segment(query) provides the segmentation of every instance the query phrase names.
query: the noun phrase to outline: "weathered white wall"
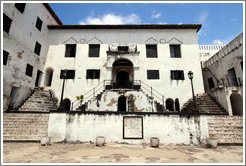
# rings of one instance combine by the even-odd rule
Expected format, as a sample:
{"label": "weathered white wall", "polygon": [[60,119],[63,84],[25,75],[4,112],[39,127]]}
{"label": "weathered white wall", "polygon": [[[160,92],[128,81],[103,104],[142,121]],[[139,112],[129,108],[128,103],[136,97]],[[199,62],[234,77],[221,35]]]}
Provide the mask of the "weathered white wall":
{"label": "weathered white wall", "polygon": [[195,144],[205,143],[205,139],[208,138],[208,129],[207,118],[206,116],[188,117],[176,115],[136,115],[143,117],[143,139],[123,139],[123,116],[133,116],[132,114],[128,114],[124,115],[120,114],[119,115],[113,114],[82,114],[50,113],[49,127],[48,134],[52,139],[53,142],[59,142],[63,141],[72,142],[95,142],[97,136],[104,136],[106,143],[126,143],[135,144],[150,143],[150,137],[157,137],[160,139],[160,143],[165,145],[174,144],[182,144],[186,145]]}
{"label": "weathered white wall", "polygon": [[[47,25],[57,25],[54,19],[49,12],[44,6],[43,4],[33,3],[26,3],[25,9],[23,13],[21,13],[14,7],[15,3],[3,3],[3,11],[7,16],[13,20],[10,29],[9,33],[3,32],[3,49],[9,53],[9,57],[6,66],[3,65],[3,85],[4,107],[4,111],[8,107],[10,99],[11,99],[10,95],[12,87],[17,87],[17,94],[14,106],[18,105],[21,100],[28,94],[29,90],[35,86],[35,83],[37,74],[37,70],[43,71],[44,66],[47,54],[47,49],[48,45],[47,40],[48,30]],[[32,77],[27,76],[25,75],[26,67],[27,63],[33,66],[33,73]],[[42,45],[41,51],[39,56],[34,53],[34,51],[36,40]],[[43,22],[41,32],[35,27],[37,18],[38,16]]]}
{"label": "weathered white wall", "polygon": [[[190,80],[189,80],[187,75],[190,70],[194,72],[194,89],[196,94],[204,93],[202,76],[196,30],[186,29],[172,30],[168,29],[162,30],[154,29],[156,30],[131,30],[127,29],[113,30],[115,29],[105,30],[101,29],[95,30],[58,30],[49,30],[49,47],[45,69],[50,67],[54,69],[54,72],[52,84],[50,88],[54,90],[58,98],[60,98],[63,80],[59,79],[61,69],[75,69],[75,79],[66,80],[64,96],[72,101],[76,101],[76,96],[83,94],[90,90],[101,82],[106,79],[112,79],[110,66],[112,59],[107,57],[107,52],[110,44],[136,44],[139,54],[135,55],[122,55],[122,57],[131,61],[135,70],[134,75],[134,79],[139,79],[151,86],[160,93],[164,95],[165,99],[170,98],[174,100],[179,97],[180,107],[192,97]],[[76,53],[76,58],[65,58],[65,44],[72,44],[70,43],[77,44]],[[157,44],[158,58],[146,58],[146,44]],[[89,48],[89,44],[96,44],[100,44],[100,57],[96,58],[92,58],[88,57]],[[181,58],[171,58],[169,46],[171,44],[181,44]],[[86,69],[100,69],[100,79],[93,79],[95,80],[86,79]],[[170,70],[184,70],[185,80],[171,80],[170,75]],[[160,79],[156,80],[147,80],[147,70],[159,70],[160,75]],[[44,76],[41,84],[44,85]]]}

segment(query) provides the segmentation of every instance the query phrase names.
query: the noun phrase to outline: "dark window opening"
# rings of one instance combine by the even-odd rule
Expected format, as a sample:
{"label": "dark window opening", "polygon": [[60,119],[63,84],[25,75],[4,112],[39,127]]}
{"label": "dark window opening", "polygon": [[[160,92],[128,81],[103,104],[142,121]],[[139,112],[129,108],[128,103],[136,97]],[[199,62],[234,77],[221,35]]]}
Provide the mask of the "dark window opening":
{"label": "dark window opening", "polygon": [[7,63],[9,54],[7,51],[3,50],[3,65],[5,65],[6,67]]}
{"label": "dark window opening", "polygon": [[175,100],[175,110],[179,112],[180,112],[180,106],[179,99],[177,97]]}
{"label": "dark window opening", "polygon": [[170,111],[174,111],[174,103],[172,99],[168,98],[166,101],[166,109]]}
{"label": "dark window opening", "polygon": [[100,45],[98,44],[90,44],[89,47],[89,57],[99,57],[100,47]]}
{"label": "dark window opening", "polygon": [[241,67],[243,71],[243,61],[241,61]]}
{"label": "dark window opening", "polygon": [[63,102],[64,106],[64,110],[68,110],[67,111],[69,110],[70,112],[71,102],[69,99],[64,99]]}
{"label": "dark window opening", "polygon": [[149,58],[157,58],[157,45],[146,45],[146,56]]}
{"label": "dark window opening", "polygon": [[61,70],[60,75],[60,79],[74,79],[75,77],[75,70],[66,70],[67,73],[65,77],[64,78],[65,72],[64,74],[65,70]]}
{"label": "dark window opening", "polygon": [[99,79],[100,77],[100,70],[96,70],[92,69],[94,70],[87,70],[86,77],[86,79]]}
{"label": "dark window opening", "polygon": [[180,45],[170,45],[170,54],[172,58],[181,58]]}
{"label": "dark window opening", "polygon": [[27,63],[26,70],[25,74],[28,76],[32,77],[33,71],[33,66],[32,66],[28,64]]}
{"label": "dark window opening", "polygon": [[67,44],[66,46],[65,57],[75,57],[76,53],[76,44]]}
{"label": "dark window opening", "polygon": [[37,42],[36,41],[34,53],[38,55],[40,55],[41,48],[41,44]]}
{"label": "dark window opening", "polygon": [[212,77],[208,78],[209,89],[210,88],[211,89],[215,87],[214,82]]}
{"label": "dark window opening", "polygon": [[159,79],[159,70],[147,70],[147,79]]}
{"label": "dark window opening", "polygon": [[36,27],[40,32],[42,28],[42,25],[43,21],[38,17],[37,16]]}
{"label": "dark window opening", "polygon": [[126,97],[124,96],[120,96],[118,99],[118,112],[126,112]]}
{"label": "dark window opening", "polygon": [[12,21],[7,15],[3,14],[3,30],[8,33],[9,33],[10,28]]}
{"label": "dark window opening", "polygon": [[235,69],[234,68],[230,68],[232,69],[228,70],[228,78],[227,79],[230,86],[238,86],[237,77],[236,76]]}
{"label": "dark window opening", "polygon": [[129,47],[127,46],[118,46],[118,51],[127,52],[129,51]]}
{"label": "dark window opening", "polygon": [[24,12],[26,3],[15,3],[15,7],[22,13]]}
{"label": "dark window opening", "polygon": [[174,80],[184,80],[184,71],[182,70],[171,70],[171,79]]}

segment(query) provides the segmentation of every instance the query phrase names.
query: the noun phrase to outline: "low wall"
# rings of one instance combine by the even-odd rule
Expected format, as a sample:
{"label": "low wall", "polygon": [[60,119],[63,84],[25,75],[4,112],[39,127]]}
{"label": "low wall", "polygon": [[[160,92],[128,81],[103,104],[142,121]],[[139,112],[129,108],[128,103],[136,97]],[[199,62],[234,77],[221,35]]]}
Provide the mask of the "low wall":
{"label": "low wall", "polygon": [[97,113],[50,113],[48,132],[48,136],[52,137],[52,142],[59,142],[63,141],[68,142],[95,142],[97,136],[104,136],[106,143],[119,143],[140,144],[144,143],[149,144],[151,137],[158,137],[160,140],[160,144],[178,144],[187,145],[205,143],[205,139],[208,138],[208,128],[206,115],[189,116],[173,115],[149,114],[137,114]]}

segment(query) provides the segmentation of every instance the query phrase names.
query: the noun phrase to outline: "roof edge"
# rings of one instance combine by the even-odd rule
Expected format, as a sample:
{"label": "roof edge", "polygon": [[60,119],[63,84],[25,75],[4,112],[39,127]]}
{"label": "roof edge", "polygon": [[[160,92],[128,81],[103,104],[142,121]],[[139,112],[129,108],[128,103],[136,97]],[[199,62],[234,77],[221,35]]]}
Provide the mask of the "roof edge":
{"label": "roof edge", "polygon": [[180,24],[182,25],[176,24],[130,24],[128,25],[59,25],[50,25],[49,24],[48,29],[197,29],[197,33],[199,31],[202,26],[202,24]]}
{"label": "roof edge", "polygon": [[43,3],[43,4],[50,13],[54,18],[56,21],[60,26],[63,25],[63,24],[56,14],[48,3]]}

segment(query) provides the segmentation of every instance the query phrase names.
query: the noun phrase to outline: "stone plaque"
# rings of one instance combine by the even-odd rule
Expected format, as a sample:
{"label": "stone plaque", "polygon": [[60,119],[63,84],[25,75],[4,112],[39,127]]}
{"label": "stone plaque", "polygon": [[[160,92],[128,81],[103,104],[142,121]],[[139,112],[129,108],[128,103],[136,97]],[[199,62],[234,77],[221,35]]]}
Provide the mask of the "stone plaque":
{"label": "stone plaque", "polygon": [[143,118],[140,116],[124,116],[123,119],[123,139],[143,139]]}

